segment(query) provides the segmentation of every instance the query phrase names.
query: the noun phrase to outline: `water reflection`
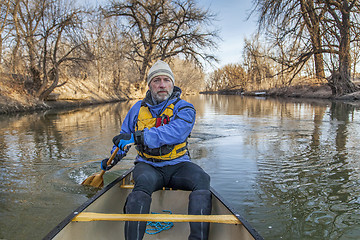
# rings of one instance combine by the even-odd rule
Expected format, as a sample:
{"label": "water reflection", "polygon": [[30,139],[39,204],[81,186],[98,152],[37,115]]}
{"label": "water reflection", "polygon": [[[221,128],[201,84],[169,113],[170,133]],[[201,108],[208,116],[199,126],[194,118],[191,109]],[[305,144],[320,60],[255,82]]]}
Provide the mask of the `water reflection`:
{"label": "water reflection", "polygon": [[[221,193],[230,195],[233,203],[243,209],[244,215],[253,219],[254,226],[268,239],[356,239],[360,238],[359,192],[359,151],[355,148],[360,136],[358,131],[359,121],[359,110],[352,105],[325,101],[286,101],[271,99],[265,101],[260,99],[248,98],[240,98],[236,96],[207,96],[207,105],[205,113],[201,113],[199,127],[204,131],[217,132],[221,139],[217,141],[213,139],[208,142],[212,147],[216,144],[221,146],[217,150],[223,154],[209,154],[213,157],[229,162],[229,166],[211,164],[212,168],[208,168],[213,177],[214,185],[219,188]],[[239,182],[252,184],[253,189],[245,191]],[[210,118],[212,122],[218,122],[215,128],[207,128],[208,122],[205,118]],[[232,172],[231,178],[215,172],[224,170],[228,174]],[[250,165],[248,159],[250,155],[256,163],[256,167]],[[223,141],[229,141],[224,147]],[[234,151],[229,155],[225,151]],[[238,174],[242,177],[237,181]]]}
{"label": "water reflection", "polygon": [[87,165],[83,164],[76,168],[66,167],[73,163],[77,163],[87,160],[99,160],[108,155],[113,135],[119,131],[122,119],[125,115],[130,103],[124,103],[115,105],[102,105],[68,111],[50,111],[28,114],[21,114],[10,116],[0,115],[0,126],[2,134],[0,136],[0,191],[0,239],[37,239],[44,235],[49,229],[48,224],[56,225],[64,216],[85,200],[89,192],[84,190],[79,184],[85,177],[94,172],[95,164],[98,168],[98,163]]}
{"label": "water reflection", "polygon": [[[217,190],[241,212],[244,216],[266,239],[358,239],[360,235],[359,152],[358,146],[359,138],[360,113],[359,109],[348,104],[317,100],[309,101],[301,100],[261,99],[237,96],[200,95],[184,97],[193,104],[197,111],[196,124],[189,142],[192,159],[202,166],[212,176],[212,186]],[[72,210],[94,193],[78,184],[92,173],[99,170],[99,161],[109,155],[112,137],[120,131],[121,121],[134,102],[101,105],[78,109],[35,113],[10,116],[0,115],[0,181],[0,239],[35,239],[43,236]],[[115,170],[104,175],[108,182],[121,173]],[[136,152],[130,152],[129,156],[120,164],[125,165],[134,158]]]}

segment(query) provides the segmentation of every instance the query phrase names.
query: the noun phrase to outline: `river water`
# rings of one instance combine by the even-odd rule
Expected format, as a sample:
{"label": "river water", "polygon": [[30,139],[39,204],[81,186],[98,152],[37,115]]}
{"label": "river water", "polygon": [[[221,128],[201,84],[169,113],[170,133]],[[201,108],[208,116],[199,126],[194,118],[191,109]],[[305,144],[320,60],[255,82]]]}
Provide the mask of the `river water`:
{"label": "river water", "polygon": [[[253,98],[238,96],[198,95],[184,98],[194,104],[197,110],[196,124],[189,141],[192,159],[210,174],[212,186],[232,204],[265,239],[360,239],[360,148],[360,111],[357,107],[343,103],[319,100],[290,100]],[[69,110],[54,110],[29,114],[7,115],[0,115],[0,239],[40,239],[73,210],[93,195],[96,191],[79,185],[86,177],[99,170],[99,160],[109,156],[112,137],[120,131],[121,122],[134,101],[129,101]],[[105,185],[131,166],[135,153],[132,149],[124,161],[119,163],[115,169],[105,174]]]}

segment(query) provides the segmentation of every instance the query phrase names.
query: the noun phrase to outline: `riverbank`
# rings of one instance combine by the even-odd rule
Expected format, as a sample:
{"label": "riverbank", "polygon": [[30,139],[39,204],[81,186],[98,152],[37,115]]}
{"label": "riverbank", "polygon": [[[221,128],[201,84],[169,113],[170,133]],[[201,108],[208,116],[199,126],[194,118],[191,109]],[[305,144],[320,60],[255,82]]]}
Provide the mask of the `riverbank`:
{"label": "riverbank", "polygon": [[247,91],[243,91],[240,89],[214,91],[200,92],[203,94],[210,94],[233,95],[238,95],[260,97],[275,97],[298,98],[321,99],[327,99],[347,101],[360,101],[360,91],[350,94],[335,98],[333,97],[331,89],[328,85],[324,84],[320,85],[301,85],[270,89],[270,90]]}
{"label": "riverbank", "polygon": [[73,82],[69,82],[66,86],[60,88],[49,96],[48,101],[40,101],[30,94],[30,91],[25,89],[25,80],[21,78],[17,78],[16,75],[12,76],[4,74],[0,74],[0,114],[5,114],[21,112],[27,112],[59,108],[74,108],[91,105],[123,101],[127,100],[124,94],[119,93],[117,94],[110,94],[104,91],[100,91],[89,83],[85,86],[80,87]]}
{"label": "riverbank", "polygon": [[[51,101],[39,101],[25,91],[21,86],[1,84],[0,97],[0,114],[6,114],[20,112],[25,112],[50,109],[69,108],[75,108],[85,106],[107,103],[114,102],[124,101],[127,99],[116,96],[111,97],[107,96],[106,98],[96,96],[86,99],[55,99]],[[337,98],[333,98],[330,87],[325,84],[321,85],[312,86],[308,85],[302,85],[279,88],[267,90],[252,91],[244,92],[239,89],[215,91],[200,92],[203,94],[239,95],[261,97],[274,97],[297,98],[320,99],[329,99],[347,102],[360,106],[360,91],[350,94],[342,96]]]}
{"label": "riverbank", "polygon": [[121,99],[117,98],[105,100],[99,100],[95,99],[89,100],[71,100],[49,101],[36,101],[36,100],[29,102],[25,103],[5,98],[2,96],[0,96],[0,114],[7,114],[21,112],[28,112],[42,110],[55,109],[76,108],[86,106],[101,104],[115,102],[125,101],[127,99]]}

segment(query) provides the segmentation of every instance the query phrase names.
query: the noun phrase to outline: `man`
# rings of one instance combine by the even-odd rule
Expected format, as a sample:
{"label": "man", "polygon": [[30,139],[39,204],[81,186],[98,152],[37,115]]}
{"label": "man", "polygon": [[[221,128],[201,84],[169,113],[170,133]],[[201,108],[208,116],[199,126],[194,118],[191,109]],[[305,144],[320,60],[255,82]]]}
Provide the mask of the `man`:
{"label": "man", "polygon": [[[159,60],[151,68],[147,77],[148,90],[144,99],[136,103],[130,110],[124,120],[120,134],[113,138],[114,145],[113,150],[118,146],[120,150],[115,159],[110,166],[106,166],[107,158],[102,161],[102,169],[107,170],[117,163],[125,154],[124,149],[126,145],[134,143],[138,152],[133,173],[135,184],[133,191],[128,195],[124,209],[127,214],[149,214],[152,193],[165,187],[192,191],[189,197],[188,215],[210,215],[211,209],[210,176],[197,165],[191,162],[187,147],[187,140],[194,125],[196,112],[192,104],[180,99],[181,92],[180,88],[174,86],[175,82],[174,76],[168,64]],[[129,222],[125,222],[125,238],[129,240],[142,239],[146,228],[146,222]],[[190,223],[190,232],[189,239],[208,239],[209,223]]]}

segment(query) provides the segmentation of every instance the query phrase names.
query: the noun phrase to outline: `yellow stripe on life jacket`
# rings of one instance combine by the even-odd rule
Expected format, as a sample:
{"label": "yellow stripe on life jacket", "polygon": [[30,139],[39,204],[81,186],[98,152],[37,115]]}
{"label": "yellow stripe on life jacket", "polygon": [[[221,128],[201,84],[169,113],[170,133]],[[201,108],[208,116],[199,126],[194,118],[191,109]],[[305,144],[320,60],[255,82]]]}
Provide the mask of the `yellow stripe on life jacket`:
{"label": "yellow stripe on life jacket", "polygon": [[[165,145],[155,149],[151,149],[144,146],[137,146],[136,148],[139,155],[144,158],[150,160],[160,160],[158,161],[170,160],[178,158],[186,154],[188,150],[187,147],[187,141],[183,141],[185,142],[175,145]],[[156,123],[156,117],[153,117],[148,107],[142,105],[140,108],[137,123],[134,131],[140,131],[146,128],[150,129],[151,128],[155,127]],[[170,119],[173,115],[174,103],[166,107],[166,108],[158,117],[165,115],[167,115]],[[176,104],[177,100],[175,103]]]}

